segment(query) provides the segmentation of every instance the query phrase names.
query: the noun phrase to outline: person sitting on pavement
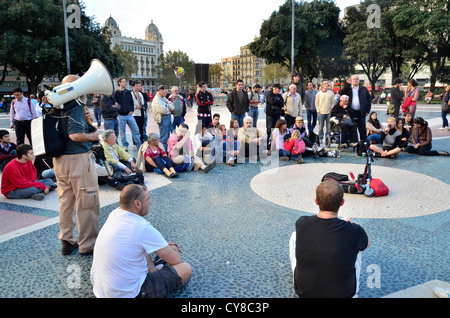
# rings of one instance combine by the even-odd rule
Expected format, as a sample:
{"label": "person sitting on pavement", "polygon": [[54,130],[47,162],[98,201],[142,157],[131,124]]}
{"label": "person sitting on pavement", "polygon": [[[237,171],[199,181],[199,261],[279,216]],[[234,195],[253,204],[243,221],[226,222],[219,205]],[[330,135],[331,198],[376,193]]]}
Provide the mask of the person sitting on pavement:
{"label": "person sitting on pavement", "polygon": [[357,125],[353,121],[349,112],[348,106],[349,98],[346,94],[339,97],[339,101],[332,109],[330,115],[331,119],[336,118],[339,122],[341,129],[342,133],[342,137],[341,144],[351,147],[355,147],[357,144]]}
{"label": "person sitting on pavement", "polygon": [[243,120],[244,124],[238,131],[239,151],[238,162],[240,162],[239,159],[243,157],[248,158],[257,159],[261,151],[267,148],[265,144],[267,139],[264,133],[257,128],[253,127],[253,117],[247,116]]}
{"label": "person sitting on pavement", "polygon": [[4,168],[2,176],[1,192],[7,199],[24,199],[29,198],[40,201],[44,199],[46,195],[57,187],[51,178],[37,180],[37,171],[33,164],[35,158],[32,146],[28,144],[22,144],[17,147],[17,158],[9,162]]}
{"label": "person sitting on pavement", "polygon": [[399,147],[400,147],[402,151],[406,149],[408,145],[409,141],[410,132],[406,129],[403,126],[403,121],[401,118],[397,118],[395,119],[396,123],[396,130],[400,132],[400,136]]}
{"label": "person sitting on pavement", "polygon": [[369,144],[374,143],[380,143],[380,138],[382,133],[385,129],[384,127],[379,121],[377,117],[377,112],[373,111],[369,114],[369,118],[366,124],[367,136],[367,140]]}
{"label": "person sitting on pavement", "polygon": [[289,160],[289,152],[284,149],[284,136],[290,133],[287,127],[287,123],[285,119],[281,119],[276,122],[275,127],[272,131],[272,139],[271,137],[272,142],[268,153],[269,157],[272,153],[279,156],[280,160],[285,161]]}
{"label": "person sitting on pavement", "polygon": [[384,132],[381,133],[380,142],[383,145],[377,144],[371,144],[370,149],[374,151],[374,152],[382,157],[388,157],[393,159],[397,158],[399,154],[402,150],[399,146],[402,136],[400,132],[396,128],[396,123],[395,118],[389,117],[387,120],[387,127]]}
{"label": "person sitting on pavement", "polygon": [[108,163],[112,167],[114,171],[125,171],[127,176],[136,171],[136,164],[133,157],[126,151],[120,147],[117,143],[117,138],[114,130],[109,129],[104,132],[102,139],[103,139],[102,144],[105,156]]}
{"label": "person sitting on pavement", "polygon": [[10,142],[10,135],[9,131],[5,130],[1,129],[3,130],[0,130],[0,172],[3,171],[3,170],[7,163],[8,163],[15,158],[16,158],[16,151],[17,145],[14,143]]}
{"label": "person sitting on pavement", "polygon": [[216,138],[208,131],[212,131],[214,129],[208,129],[208,126],[204,124],[199,122],[196,128],[196,133],[193,138],[193,144],[194,156],[201,158],[203,162],[208,163],[208,167],[207,171],[202,171],[207,172],[213,168],[216,164],[215,159],[215,154]]}
{"label": "person sitting on pavement", "polygon": [[437,156],[441,155],[445,156],[449,156],[449,152],[438,150],[440,151],[432,150],[432,134],[431,130],[428,126],[428,122],[421,117],[416,117],[414,120],[414,127],[411,134],[412,141],[412,145],[408,146],[406,150],[409,153],[422,155],[427,156]]}
{"label": "person sitting on pavement", "polygon": [[194,171],[203,170],[207,167],[200,158],[194,155],[193,143],[190,137],[189,126],[183,122],[176,130],[176,134],[171,134],[168,141],[169,157],[174,165],[174,168],[176,172],[190,171],[194,168]]}
{"label": "person sitting on pavement", "polygon": [[174,169],[172,163],[170,159],[167,155],[164,149],[164,145],[160,143],[160,138],[158,134],[154,133],[150,133],[148,136],[148,140],[140,147],[137,160],[138,168],[142,167],[142,160],[144,160],[144,168],[146,172],[150,172],[163,173],[169,178],[178,177],[178,173]]}
{"label": "person sitting on pavement", "polygon": [[221,124],[219,124],[217,128],[218,132],[218,136],[219,140],[222,140],[222,148],[219,148],[219,150],[222,149],[222,155],[223,153],[222,159],[223,163],[227,163],[227,165],[232,166],[234,166],[237,161],[237,157],[239,153],[239,142],[238,140],[234,140],[228,139],[229,134],[227,132],[226,126]]}
{"label": "person sitting on pavement", "polygon": [[[155,229],[149,221],[145,218],[149,211],[150,199],[148,190],[143,185],[127,185],[120,194],[120,206],[111,212],[100,231],[95,244],[90,275],[90,279],[95,297],[100,298],[163,298],[168,296],[175,290],[179,288],[188,280],[192,273],[191,264],[181,261],[181,251],[178,244],[166,241],[159,231]],[[156,254],[155,262],[152,258],[151,254]]]}
{"label": "person sitting on pavement", "polygon": [[310,216],[302,216],[296,221],[295,230],[292,234],[289,243],[290,260],[294,278],[294,290],[302,298],[345,298],[358,297],[362,255],[362,251],[366,250],[370,245],[369,237],[363,228],[348,218],[339,219],[338,214],[341,207],[345,204],[343,187],[333,180],[325,180],[319,184],[316,190],[316,197],[315,201],[319,208],[319,214]]}
{"label": "person sitting on pavement", "polygon": [[306,149],[305,143],[301,137],[300,130],[294,129],[292,132],[290,138],[287,134],[285,137],[287,139],[284,143],[284,148],[288,153],[289,151],[289,156],[288,156],[290,160],[296,160],[297,163],[301,163],[303,161],[297,161],[297,159],[302,159],[302,155],[305,151],[305,147]]}

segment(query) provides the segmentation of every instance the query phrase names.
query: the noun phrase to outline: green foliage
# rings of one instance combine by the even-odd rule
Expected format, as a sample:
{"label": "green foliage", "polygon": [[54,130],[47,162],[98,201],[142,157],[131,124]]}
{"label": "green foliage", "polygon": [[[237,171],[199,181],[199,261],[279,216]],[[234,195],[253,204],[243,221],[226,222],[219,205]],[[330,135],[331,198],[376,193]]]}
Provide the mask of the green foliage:
{"label": "green foliage", "polygon": [[185,71],[185,75],[183,76],[181,81],[183,86],[195,86],[195,64],[189,57],[186,53],[180,50],[174,51],[170,50],[163,55],[162,55],[160,59],[162,71],[162,77],[161,81],[164,85],[173,86],[180,86],[180,79],[177,78],[174,72],[175,67],[183,67]]}
{"label": "green foliage", "polygon": [[[306,78],[311,79],[319,76],[321,72],[328,76],[338,76],[342,74],[348,75],[349,70],[346,66],[339,69],[328,67],[331,63],[335,65],[340,61],[346,61],[346,57],[342,56],[344,32],[343,27],[339,20],[339,9],[332,0],[315,0],[310,2],[295,2],[295,21],[294,58],[295,70],[300,71]],[[290,69],[291,57],[291,32],[292,20],[291,1],[286,1],[278,10],[272,13],[268,20],[263,21],[260,32],[260,37],[250,44],[250,50],[255,56],[266,59],[267,64],[278,63]]]}
{"label": "green foliage", "polygon": [[[27,77],[29,92],[36,92],[38,85],[45,76],[57,76],[61,78],[66,74],[67,67],[66,62],[64,25],[64,15],[62,1],[58,0],[0,0],[0,28],[2,32],[0,36],[0,64],[16,69],[23,75]],[[109,42],[103,33],[101,27],[84,14],[84,8],[81,2],[81,28],[69,29],[69,37],[71,73],[82,75],[88,70],[92,59],[96,58],[102,61],[109,70],[112,76],[115,76],[123,71],[118,56],[112,53]]]}

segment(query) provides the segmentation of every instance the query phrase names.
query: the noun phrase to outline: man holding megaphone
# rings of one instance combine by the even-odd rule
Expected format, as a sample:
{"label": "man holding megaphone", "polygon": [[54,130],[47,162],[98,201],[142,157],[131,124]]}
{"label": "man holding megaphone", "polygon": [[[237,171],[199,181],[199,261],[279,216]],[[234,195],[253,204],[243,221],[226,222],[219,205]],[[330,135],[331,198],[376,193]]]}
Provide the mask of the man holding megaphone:
{"label": "man holding megaphone", "polygon": [[[93,116],[78,98],[63,104],[60,121],[61,127],[61,133],[67,141],[65,149],[62,155],[54,158],[54,166],[57,182],[58,196],[60,201],[59,218],[60,233],[59,238],[62,242],[62,255],[70,255],[78,246],[80,254],[91,255],[99,230],[99,212],[100,206],[98,192],[99,188],[95,166],[91,155],[92,141],[99,141],[99,134],[97,130],[90,133],[87,115]],[[75,75],[68,75],[62,81],[62,85],[76,81],[80,78]],[[75,221],[73,215],[74,204],[75,204],[78,233],[78,241],[74,236]]]}

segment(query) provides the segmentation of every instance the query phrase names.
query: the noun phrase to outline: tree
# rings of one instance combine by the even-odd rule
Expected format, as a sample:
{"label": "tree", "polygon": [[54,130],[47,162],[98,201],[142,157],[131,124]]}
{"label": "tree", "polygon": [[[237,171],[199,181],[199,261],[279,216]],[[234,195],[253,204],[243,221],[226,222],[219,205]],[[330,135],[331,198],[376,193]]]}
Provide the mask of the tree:
{"label": "tree", "polygon": [[129,78],[138,71],[138,60],[136,56],[132,54],[132,50],[127,50],[123,51],[120,47],[120,46],[116,44],[113,49],[113,53],[117,55],[120,62],[122,66],[123,71],[121,73],[123,77],[128,78]]}
{"label": "tree", "polygon": [[348,33],[344,40],[347,53],[352,56],[357,64],[361,66],[369,81],[371,83],[372,91],[375,91],[376,82],[389,66],[389,57],[391,53],[391,50],[388,45],[390,40],[386,33],[380,28],[369,28],[367,24],[368,15],[365,10],[358,11],[356,8],[352,7],[347,11],[346,21],[348,29]]}
{"label": "tree", "polygon": [[431,75],[430,80],[430,90],[434,90],[438,77],[445,77],[447,71],[446,64],[450,57],[450,6],[449,1],[443,0],[418,0],[412,1],[398,0],[399,4],[393,12],[393,23],[396,33],[409,39],[410,46],[411,51],[415,50],[415,55],[419,60],[423,59],[430,70]]}
{"label": "tree", "polygon": [[187,83],[187,85],[195,85],[195,63],[191,60],[187,54],[179,50],[173,52],[170,50],[160,57],[161,68],[163,80],[165,85],[172,86],[176,86],[180,85],[180,79],[177,78],[174,72],[176,67],[183,67],[185,72],[185,73],[182,79],[183,82]]}
{"label": "tree", "polygon": [[209,70],[210,81],[213,87],[220,87],[222,72],[223,72],[223,68],[218,64],[213,64],[215,65],[210,65]]}
{"label": "tree", "polygon": [[273,64],[266,65],[263,69],[263,74],[262,81],[264,84],[271,83],[279,83],[281,78],[282,79],[289,78],[291,74],[290,73],[290,69],[287,68],[287,67],[277,63],[273,63]]}
{"label": "tree", "polygon": [[[320,75],[324,70],[323,66],[329,63],[333,63],[334,59],[342,57],[344,32],[339,17],[340,10],[332,0],[314,0],[310,2],[295,2],[295,10],[294,69],[310,80]],[[260,31],[260,37],[256,39],[249,46],[251,51],[255,56],[266,59],[267,63],[278,63],[290,69],[291,65],[291,46],[292,6],[291,1],[286,1],[278,10],[272,13],[268,20],[263,21]],[[330,74],[330,68],[325,70]],[[349,73],[346,68],[343,73]]]}
{"label": "tree", "polygon": [[[8,0],[0,0],[0,25],[2,32],[0,36],[0,64],[16,69],[21,74],[27,77],[29,93],[36,93],[39,84],[45,76],[57,76],[61,79],[66,73],[66,63],[64,25],[64,14],[61,0],[24,0],[20,1]],[[114,76],[122,71],[121,65],[117,56],[112,53],[110,45],[98,24],[92,22],[91,18],[85,16],[84,7],[80,4],[81,14],[80,18],[81,24],[80,28],[69,29],[69,38],[71,65],[72,73],[81,75],[88,70],[92,59],[97,58],[103,62],[110,72]]]}

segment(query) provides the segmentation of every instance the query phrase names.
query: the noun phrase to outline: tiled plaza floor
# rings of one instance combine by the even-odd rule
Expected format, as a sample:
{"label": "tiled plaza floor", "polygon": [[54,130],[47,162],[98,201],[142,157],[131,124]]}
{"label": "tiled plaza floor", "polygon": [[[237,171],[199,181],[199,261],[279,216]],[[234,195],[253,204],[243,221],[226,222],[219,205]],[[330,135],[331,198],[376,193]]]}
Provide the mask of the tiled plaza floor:
{"label": "tiled plaza floor", "polygon": [[[317,212],[314,202],[314,191],[325,171],[362,173],[366,160],[347,149],[337,158],[306,158],[303,166],[290,162],[281,162],[275,166],[252,163],[239,164],[234,167],[219,164],[208,174],[192,172],[181,174],[179,178],[169,180],[159,175],[145,173],[152,203],[147,218],[168,240],[179,243],[183,260],[192,264],[193,274],[185,288],[173,294],[173,298],[295,298],[288,249],[289,238],[299,217]],[[339,213],[362,225],[370,237],[371,245],[364,253],[359,296],[363,298],[404,297],[416,294],[402,292],[430,282],[447,286],[450,282],[450,157],[423,157],[402,153],[397,160],[377,159],[373,165],[373,174],[382,179],[390,188],[391,192],[388,197],[372,198],[351,194],[345,194],[346,203]],[[61,244],[58,238],[58,195],[53,191],[41,202],[29,200],[15,201],[0,197],[0,298],[94,298],[89,278],[92,256],[81,256],[76,252],[68,257],[60,254]],[[433,130],[433,148],[450,151],[450,133],[435,130],[441,125],[440,113],[436,107],[422,105],[416,114],[428,120]],[[118,206],[119,191],[103,185],[100,192],[102,226],[111,210]],[[221,114],[221,123],[229,124],[230,114],[224,106],[214,106],[213,111]],[[195,128],[196,108],[188,110],[187,121],[193,134]],[[385,107],[374,106],[381,120],[385,122]],[[148,131],[158,131],[150,115]],[[260,109],[259,127],[264,127],[264,112]],[[8,127],[6,118],[3,114],[0,120],[1,127]],[[434,297],[429,292],[418,297]]]}

